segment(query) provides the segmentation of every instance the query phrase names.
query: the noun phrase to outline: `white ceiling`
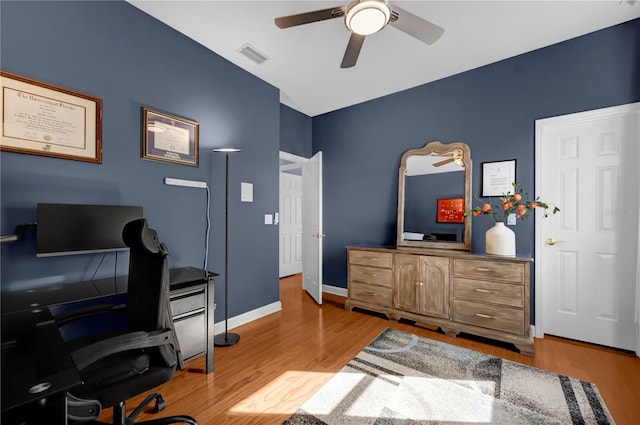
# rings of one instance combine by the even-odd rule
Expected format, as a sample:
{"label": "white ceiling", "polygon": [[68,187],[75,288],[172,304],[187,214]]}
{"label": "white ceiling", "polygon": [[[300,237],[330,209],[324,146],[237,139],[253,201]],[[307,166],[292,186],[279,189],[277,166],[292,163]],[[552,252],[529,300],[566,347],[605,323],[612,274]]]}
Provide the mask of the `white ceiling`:
{"label": "white ceiling", "polygon": [[[348,4],[349,0],[321,1],[245,1],[127,0],[133,5],[177,30],[240,67],[280,89],[282,103],[310,116],[314,116],[413,87],[640,17],[640,0],[572,1],[389,1],[408,11],[445,28],[445,33],[435,44],[428,46],[390,26],[366,38],[356,67],[341,70],[340,63],[350,35],[341,18],[284,29],[277,28],[273,22],[276,17]],[[259,66],[238,52],[247,42],[270,59]]]}

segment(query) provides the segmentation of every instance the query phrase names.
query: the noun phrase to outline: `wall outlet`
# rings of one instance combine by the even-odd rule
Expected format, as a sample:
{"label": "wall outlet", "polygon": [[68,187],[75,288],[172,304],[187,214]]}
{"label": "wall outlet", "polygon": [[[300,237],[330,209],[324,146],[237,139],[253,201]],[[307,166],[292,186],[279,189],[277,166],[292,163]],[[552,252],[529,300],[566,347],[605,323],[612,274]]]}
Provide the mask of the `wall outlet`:
{"label": "wall outlet", "polygon": [[516,225],[516,214],[514,213],[510,213],[507,219],[507,225],[514,226]]}

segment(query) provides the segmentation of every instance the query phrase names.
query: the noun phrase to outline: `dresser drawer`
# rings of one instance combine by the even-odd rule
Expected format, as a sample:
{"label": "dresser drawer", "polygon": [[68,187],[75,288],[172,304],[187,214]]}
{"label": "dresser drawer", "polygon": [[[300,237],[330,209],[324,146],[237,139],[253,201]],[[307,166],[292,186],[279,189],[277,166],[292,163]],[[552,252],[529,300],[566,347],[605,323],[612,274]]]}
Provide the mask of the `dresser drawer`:
{"label": "dresser drawer", "polygon": [[355,264],[376,267],[388,268],[391,269],[393,261],[393,254],[386,252],[363,251],[357,250],[349,250],[349,259],[348,257],[349,264]]}
{"label": "dresser drawer", "polygon": [[454,321],[495,330],[507,332],[520,335],[524,335],[524,311],[520,309],[516,309],[472,302],[460,300],[453,300],[454,314]]}
{"label": "dresser drawer", "polygon": [[348,294],[350,298],[382,306],[392,306],[392,289],[389,287],[385,287],[356,282],[349,282]]}
{"label": "dresser drawer", "polygon": [[515,284],[491,282],[460,278],[453,278],[453,298],[460,299],[474,300],[503,305],[522,308],[524,307],[524,286]]}
{"label": "dresser drawer", "polygon": [[393,283],[393,273],[391,269],[378,268],[358,265],[349,265],[349,280],[353,281],[381,285],[391,288]]}
{"label": "dresser drawer", "polygon": [[454,259],[453,266],[453,272],[455,277],[461,277],[473,279],[495,279],[514,282],[524,283],[525,277],[525,265],[521,263],[513,263],[500,261],[480,260]]}

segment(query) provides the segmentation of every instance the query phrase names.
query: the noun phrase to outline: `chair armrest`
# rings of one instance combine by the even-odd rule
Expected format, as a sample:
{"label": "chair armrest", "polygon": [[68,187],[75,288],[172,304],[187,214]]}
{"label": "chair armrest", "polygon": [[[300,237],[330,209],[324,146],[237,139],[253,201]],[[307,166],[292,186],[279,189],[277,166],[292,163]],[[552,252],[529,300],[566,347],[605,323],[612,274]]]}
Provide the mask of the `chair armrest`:
{"label": "chair armrest", "polygon": [[122,313],[126,311],[126,304],[120,304],[116,305],[108,304],[100,304],[102,305],[97,305],[80,308],[54,316],[53,318],[57,326],[61,327],[80,319],[105,314]]}
{"label": "chair armrest", "polygon": [[119,335],[96,342],[73,351],[71,355],[79,371],[91,364],[101,359],[117,353],[130,350],[164,346],[169,344],[174,333],[172,329],[163,329],[149,332],[141,331],[132,332]]}

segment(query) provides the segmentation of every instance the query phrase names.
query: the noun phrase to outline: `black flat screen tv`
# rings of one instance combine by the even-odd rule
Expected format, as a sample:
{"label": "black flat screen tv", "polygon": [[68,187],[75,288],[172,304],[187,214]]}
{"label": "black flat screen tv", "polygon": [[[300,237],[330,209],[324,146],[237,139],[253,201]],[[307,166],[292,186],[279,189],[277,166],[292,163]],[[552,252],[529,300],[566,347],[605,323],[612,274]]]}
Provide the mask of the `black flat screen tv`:
{"label": "black flat screen tv", "polygon": [[143,209],[139,206],[89,205],[43,203],[37,203],[37,242],[36,255],[40,257],[92,253],[114,251],[128,249],[121,237],[125,224],[133,220],[143,217]]}

